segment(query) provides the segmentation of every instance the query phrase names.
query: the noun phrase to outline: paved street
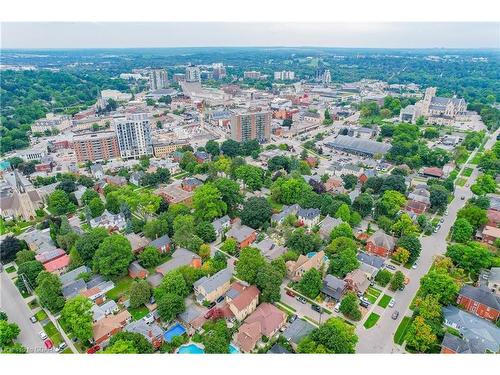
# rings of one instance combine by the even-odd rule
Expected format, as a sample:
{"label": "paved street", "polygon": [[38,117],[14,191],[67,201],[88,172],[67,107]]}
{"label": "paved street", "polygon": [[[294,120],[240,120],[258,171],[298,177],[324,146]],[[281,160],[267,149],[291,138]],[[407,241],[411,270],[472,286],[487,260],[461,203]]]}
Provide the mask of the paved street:
{"label": "paved street", "polygon": [[10,321],[16,323],[19,327],[21,331],[17,341],[27,348],[28,353],[47,352],[38,332],[42,331],[42,326],[38,322],[34,324],[29,320],[32,313],[17,289],[11,281],[7,272],[4,271],[0,273],[0,310],[6,312]]}
{"label": "paved street", "polygon": [[[438,232],[426,237],[421,237],[422,251],[418,261],[418,268],[407,270],[403,268],[401,270],[410,278],[410,282],[403,291],[398,291],[393,294],[396,301],[394,308],[386,308],[381,311],[377,310],[376,313],[382,312],[381,317],[375,326],[368,330],[364,328],[362,324],[359,324],[356,331],[359,337],[359,341],[355,352],[364,353],[397,353],[402,351],[402,348],[393,342],[393,337],[396,330],[403,317],[412,315],[409,306],[415,295],[419,287],[420,279],[427,273],[431,266],[435,256],[443,254],[446,250],[446,237],[456,218],[457,211],[464,206],[467,200],[473,195],[468,187],[464,187],[456,186],[454,197],[448,209],[449,215],[444,217],[445,219],[440,230]],[[490,138],[484,147],[488,149],[492,147],[496,141],[496,137],[500,130],[499,128]],[[468,181],[468,186],[472,185],[479,173],[476,167]],[[391,316],[392,312],[398,310],[400,314],[397,320],[392,320]],[[469,162],[475,156],[474,152],[469,159]],[[461,200],[462,195],[465,199]]]}

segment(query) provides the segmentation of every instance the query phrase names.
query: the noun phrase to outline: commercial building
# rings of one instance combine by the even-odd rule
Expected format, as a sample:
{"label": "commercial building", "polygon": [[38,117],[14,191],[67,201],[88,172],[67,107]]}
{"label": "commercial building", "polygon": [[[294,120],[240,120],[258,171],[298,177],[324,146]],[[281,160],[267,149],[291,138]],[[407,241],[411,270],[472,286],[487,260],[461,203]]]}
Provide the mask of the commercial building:
{"label": "commercial building", "polygon": [[116,135],[118,139],[118,143],[120,154],[122,158],[136,158],[145,155],[151,155],[153,152],[150,123],[147,113],[136,113],[132,114],[128,114],[122,117],[116,118],[114,120]]}
{"label": "commercial building", "polygon": [[150,89],[151,91],[155,91],[160,89],[164,89],[168,87],[168,73],[163,69],[154,69],[150,71],[149,78]]}
{"label": "commercial building", "polygon": [[76,156],[78,163],[89,161],[102,161],[121,157],[120,156],[120,152],[116,135],[114,131],[103,131],[99,132],[85,133],[83,134],[75,135],[73,139],[73,146]]}
{"label": "commercial building", "polygon": [[389,151],[392,146],[391,144],[374,141],[370,140],[362,139],[341,135],[340,135],[332,141],[325,143],[326,146],[332,148],[351,153],[372,156],[372,157],[377,154],[383,155]]}
{"label": "commercial building", "polygon": [[42,133],[46,131],[51,131],[51,132],[55,130],[60,132],[72,126],[72,122],[70,116],[64,115],[55,115],[52,113],[48,113],[45,118],[39,119],[35,121],[30,130],[34,133]]}
{"label": "commercial building", "polygon": [[163,142],[153,143],[153,153],[156,158],[162,158],[183,147],[184,146],[188,145],[188,144],[187,140],[174,140],[176,141],[167,142]]}
{"label": "commercial building", "polygon": [[295,78],[295,73],[292,71],[276,71],[278,72],[274,72],[274,80],[294,80]]}
{"label": "commercial building", "polygon": [[196,66],[192,65],[191,65],[187,67],[186,68],[185,78],[186,82],[200,82],[201,80],[200,68]]}
{"label": "commercial building", "polygon": [[240,142],[253,140],[257,140],[260,142],[267,142],[270,138],[270,134],[272,115],[271,111],[263,111],[259,109],[258,110],[250,111],[234,115],[231,120],[231,139]]}
{"label": "commercial building", "polygon": [[244,74],[244,78],[247,79],[260,79],[261,77],[261,72],[259,71],[245,71]]}

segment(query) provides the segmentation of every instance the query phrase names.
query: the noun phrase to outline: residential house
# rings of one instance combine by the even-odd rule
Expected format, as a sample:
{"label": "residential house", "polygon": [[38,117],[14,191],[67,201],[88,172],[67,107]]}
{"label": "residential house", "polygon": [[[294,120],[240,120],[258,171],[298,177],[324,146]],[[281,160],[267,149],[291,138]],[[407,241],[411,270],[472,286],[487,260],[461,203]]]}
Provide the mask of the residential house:
{"label": "residential house", "polygon": [[258,243],[254,244],[254,247],[260,250],[261,254],[267,259],[271,261],[275,259],[284,254],[287,250],[285,247],[278,245],[270,238],[266,238]]}
{"label": "residential house", "polygon": [[91,228],[101,227],[106,229],[109,231],[121,231],[125,229],[126,225],[126,220],[123,214],[119,213],[120,214],[113,214],[106,210],[105,210],[103,214],[97,217],[90,220],[90,224]]}
{"label": "residential house", "polygon": [[196,299],[199,303],[203,303],[204,301],[213,302],[218,298],[225,294],[229,290],[232,276],[232,272],[229,268],[225,268],[211,276],[205,276],[198,280],[193,284],[194,294],[195,292]]}
{"label": "residential house", "polygon": [[166,253],[171,251],[171,241],[168,235],[166,234],[149,243],[149,246],[155,247],[161,254]]}
{"label": "residential house", "polygon": [[495,227],[486,225],[476,234],[477,238],[488,244],[493,245],[496,239],[500,238],[500,228]]}
{"label": "residential house", "polygon": [[342,194],[346,192],[346,190],[343,186],[343,181],[341,178],[331,177],[326,181],[325,186],[326,192],[329,192],[333,194]]}
{"label": "residential house", "polygon": [[248,316],[245,321],[240,327],[236,336],[236,342],[242,352],[248,353],[252,351],[262,336],[269,338],[274,336],[286,322],[287,315],[275,306],[269,303],[263,303],[255,309],[255,311]]}
{"label": "residential house", "polygon": [[495,295],[500,296],[500,267],[494,267],[490,270],[486,284],[486,286],[491,292],[497,294]]}
{"label": "residential house", "polygon": [[500,316],[500,297],[491,292],[489,289],[481,287],[475,287],[465,284],[460,291],[457,300],[457,304],[469,312],[494,322],[498,320]]}
{"label": "residential house", "polygon": [[130,233],[125,235],[125,236],[129,241],[131,245],[133,253],[138,253],[142,251],[150,242],[151,241],[147,238],[143,236],[141,236],[135,233]]}
{"label": "residential house", "polygon": [[347,283],[343,280],[329,274],[325,276],[323,281],[323,285],[321,289],[321,292],[333,299],[337,301],[340,301],[345,292],[347,288]]}
{"label": "residential house", "polygon": [[62,294],[65,299],[68,299],[76,296],[87,289],[87,285],[83,279],[76,279],[78,280],[73,280],[62,286]]}
{"label": "residential house", "polygon": [[56,249],[37,254],[35,255],[35,259],[43,264],[61,257],[65,255],[67,253],[62,249],[56,248]]}
{"label": "residential house", "polygon": [[109,300],[107,301],[101,305],[93,304],[91,310],[93,317],[93,324],[109,315],[113,314],[119,311],[119,310],[118,306],[114,300]]}
{"label": "residential house", "polygon": [[104,177],[104,181],[110,185],[119,186],[119,187],[127,185],[127,180],[126,178],[121,176],[117,176],[105,175]]}
{"label": "residential house", "polygon": [[281,345],[277,343],[275,343],[269,350],[267,353],[268,354],[291,354],[291,352],[289,351]]}
{"label": "residential house", "polygon": [[332,217],[328,215],[320,222],[319,227],[319,234],[322,240],[328,240],[333,229],[342,223],[342,220],[338,218],[332,218]]}
{"label": "residential house", "polygon": [[126,310],[124,310],[115,315],[110,315],[94,323],[92,328],[93,334],[93,343],[96,345],[101,345],[106,344],[111,337],[115,334],[119,332],[129,323],[131,319],[131,314]]}
{"label": "residential house", "polygon": [[272,215],[271,219],[271,223],[274,224],[281,224],[284,222],[285,218],[291,215],[297,215],[298,211],[299,211],[300,207],[297,203],[293,205],[289,206],[284,206],[281,212]]}
{"label": "residential house", "polygon": [[91,173],[93,177],[97,180],[100,180],[104,178],[104,172],[103,168],[101,164],[94,164],[90,166]]}
{"label": "residential house", "polygon": [[320,215],[320,210],[316,208],[312,208],[306,209],[300,208],[298,212],[298,219],[301,224],[309,227],[313,227],[315,225],[319,223]]}
{"label": "residential house", "polygon": [[191,205],[194,193],[191,191],[184,190],[179,183],[175,184],[172,184],[165,186],[160,187],[154,191],[155,194],[161,196],[167,200],[170,204],[174,204],[181,203],[187,205]]}
{"label": "residential house", "polygon": [[186,249],[182,248],[177,248],[172,256],[172,258],[155,268],[156,273],[148,277],[147,280],[153,287],[157,287],[161,282],[165,274],[181,266],[189,265],[195,268],[201,268],[201,258],[196,254]]}
{"label": "residential house", "polygon": [[371,253],[384,257],[386,257],[391,254],[394,249],[396,243],[394,237],[388,235],[382,230],[378,230],[367,239],[366,250]]}
{"label": "residential house", "polygon": [[420,202],[412,200],[408,200],[405,206],[405,211],[413,213],[417,215],[421,215],[422,214],[428,209],[428,205],[422,202]]}
{"label": "residential house", "polygon": [[86,266],[81,266],[79,267],[74,269],[64,274],[59,276],[60,281],[63,286],[68,284],[78,279],[80,275],[85,273],[89,273],[92,271]]}
{"label": "residential house", "polygon": [[422,169],[422,175],[426,177],[437,178],[442,178],[444,174],[443,170],[437,167],[427,167]]}
{"label": "residential house", "polygon": [[230,289],[226,292],[226,301],[231,312],[234,315],[235,319],[241,322],[250,314],[257,308],[260,292],[255,285],[245,286],[239,283],[234,283],[240,285],[232,285]]}
{"label": "residential house", "polygon": [[488,221],[487,225],[490,226],[494,227],[498,227],[500,223],[500,211],[497,211],[492,209],[488,209],[487,212]]}
{"label": "residential house", "polygon": [[207,310],[206,308],[199,305],[195,303],[189,298],[186,303],[186,308],[184,312],[178,315],[179,320],[183,323],[183,326],[187,328],[189,336],[193,334],[199,329],[200,329],[207,320],[204,316]]}
{"label": "residential house", "polygon": [[253,243],[256,239],[257,235],[255,230],[245,225],[240,225],[238,226],[233,226],[226,234],[226,238],[234,238],[237,242],[240,249],[248,246]]}
{"label": "residential house", "polygon": [[490,208],[491,210],[500,211],[500,195],[496,194],[488,194],[486,195],[490,200]]}
{"label": "residential house", "polygon": [[196,156],[197,163],[203,163],[210,160],[210,156],[207,152],[203,151],[198,151],[194,153],[195,158]]}
{"label": "residential house", "polygon": [[282,334],[296,351],[298,345],[302,339],[310,334],[315,328],[312,324],[301,318],[298,318],[291,323],[286,329]]}
{"label": "residential house", "polygon": [[446,332],[443,338],[441,345],[441,354],[469,354],[473,353],[472,349],[468,341],[462,338]]}
{"label": "residential house", "polygon": [[468,343],[472,353],[498,353],[500,349],[500,329],[494,324],[489,321],[450,305],[442,308],[444,319],[444,325],[457,330],[461,333],[463,339]]}
{"label": "residential house", "polygon": [[148,271],[140,265],[138,261],[136,260],[129,264],[128,270],[129,276],[134,279],[145,279],[148,275]]}
{"label": "residential house", "polygon": [[365,273],[365,272],[359,269],[355,269],[349,273],[345,276],[344,280],[347,284],[347,288],[352,291],[360,295],[364,294],[370,285],[370,282]]}
{"label": "residential house", "polygon": [[231,221],[228,215],[223,216],[223,217],[215,219],[212,223],[213,226],[216,233],[217,238],[220,238],[224,232],[225,231],[230,228],[231,224]]}
{"label": "residential house", "polygon": [[164,332],[162,328],[155,322],[148,324],[142,319],[134,321],[126,325],[123,330],[126,332],[129,332],[141,334],[155,349],[159,349],[163,341],[163,336]]}
{"label": "residential house", "polygon": [[136,171],[131,174],[129,178],[129,182],[137,186],[140,186],[141,184],[141,180],[145,175],[146,174],[142,171]]}
{"label": "residential house", "polygon": [[46,271],[52,273],[59,275],[63,273],[68,269],[70,261],[70,259],[69,255],[65,254],[55,259],[51,260],[47,262],[43,265]]}
{"label": "residential house", "polygon": [[304,255],[301,254],[296,262],[291,260],[286,262],[287,274],[290,279],[294,281],[299,281],[306,272],[313,268],[320,270],[324,264],[326,259],[324,251],[320,251],[320,252]]}

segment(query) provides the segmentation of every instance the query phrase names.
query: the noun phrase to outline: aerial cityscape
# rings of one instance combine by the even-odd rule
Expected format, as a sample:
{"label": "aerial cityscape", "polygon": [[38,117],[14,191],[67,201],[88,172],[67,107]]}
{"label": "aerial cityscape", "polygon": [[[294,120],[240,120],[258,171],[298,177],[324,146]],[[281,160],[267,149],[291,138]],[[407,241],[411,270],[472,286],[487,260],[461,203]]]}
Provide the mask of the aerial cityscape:
{"label": "aerial cityscape", "polygon": [[0,200],[0,353],[87,354],[406,354],[500,354],[500,93],[498,49],[268,47],[81,48],[68,49],[1,49]]}

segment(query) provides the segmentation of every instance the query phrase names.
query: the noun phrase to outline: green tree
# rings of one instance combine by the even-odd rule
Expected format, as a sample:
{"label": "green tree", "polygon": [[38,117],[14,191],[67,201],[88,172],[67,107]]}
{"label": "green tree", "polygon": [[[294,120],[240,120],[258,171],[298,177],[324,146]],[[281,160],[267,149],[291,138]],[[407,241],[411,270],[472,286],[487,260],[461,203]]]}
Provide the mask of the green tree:
{"label": "green tree", "polygon": [[445,209],[448,203],[448,197],[449,193],[447,189],[440,185],[435,185],[437,184],[430,186],[430,199],[431,207],[435,209]]}
{"label": "green tree", "polygon": [[470,240],[472,236],[474,228],[472,226],[467,220],[462,218],[463,219],[457,219],[454,224],[452,228],[452,233],[451,237],[453,241],[460,242],[464,243]]}
{"label": "green tree", "polygon": [[53,213],[57,215],[64,215],[68,213],[72,213],[75,212],[76,208],[75,204],[69,200],[69,195],[65,191],[56,189],[54,192],[49,195],[48,200],[48,209]]}
{"label": "green tree", "polygon": [[343,298],[340,305],[340,312],[350,319],[358,322],[361,318],[361,312],[359,308],[359,302],[357,296],[352,292],[347,292]]}
{"label": "green tree", "polygon": [[316,298],[320,291],[322,286],[322,278],[320,273],[316,268],[312,268],[305,272],[297,286],[298,290],[303,294],[312,299]]}
{"label": "green tree", "polygon": [[333,240],[324,250],[326,254],[330,257],[332,257],[336,254],[342,251],[346,250],[350,250],[356,252],[358,248],[357,242],[354,239],[346,237],[338,237]]}
{"label": "green tree", "polygon": [[318,353],[341,354],[351,354],[355,352],[355,347],[358,341],[358,338],[355,333],[355,327],[347,323],[342,318],[332,318],[328,320],[321,326],[312,331],[310,335],[301,340],[298,346],[298,353]]}
{"label": "green tree", "polygon": [[286,245],[290,250],[305,254],[310,252],[314,252],[319,251],[322,245],[322,241],[318,234],[314,233],[309,233],[303,228],[297,228],[289,236],[286,241]]}
{"label": "green tree", "polygon": [[23,354],[27,353],[27,349],[25,347],[18,343],[15,343],[13,344],[3,348],[2,353],[3,354]]}
{"label": "green tree", "polygon": [[184,298],[188,296],[190,292],[190,289],[187,284],[185,279],[181,272],[176,269],[166,273],[161,283],[155,290],[155,297],[160,298],[164,294],[176,294]]}
{"label": "green tree", "polygon": [[422,248],[420,240],[416,235],[404,235],[399,238],[397,242],[397,246],[407,249],[410,253],[410,258],[409,256],[408,262],[412,264],[417,260],[420,254]]}
{"label": "green tree", "polygon": [[340,278],[344,278],[348,273],[358,268],[359,266],[359,262],[356,256],[356,252],[351,249],[344,249],[336,254],[330,259],[329,272],[330,273]]}
{"label": "green tree", "polygon": [[330,234],[330,240],[332,241],[338,238],[342,237],[347,238],[351,238],[353,237],[352,230],[351,226],[346,222],[340,224],[333,229]]}
{"label": "green tree", "polygon": [[169,225],[167,221],[160,218],[156,219],[154,219],[147,222],[146,223],[143,228],[143,232],[146,237],[153,240],[158,238],[168,233],[169,229]]}
{"label": "green tree", "polygon": [[222,201],[226,203],[229,212],[233,212],[237,207],[237,206],[243,202],[243,197],[240,191],[240,187],[238,183],[229,179],[225,178],[219,178],[214,181],[214,184],[221,194]]}
{"label": "green tree", "polygon": [[5,320],[0,320],[0,348],[4,349],[8,346],[12,345],[13,344],[13,340],[16,339],[20,332],[20,330],[16,323],[9,323]]}
{"label": "green tree", "polygon": [[93,258],[94,268],[95,272],[103,275],[104,276],[118,276],[124,274],[127,270],[130,263],[133,259],[132,249],[129,241],[124,237],[118,234],[113,234],[110,236],[105,238],[99,246]]}
{"label": "green tree", "polygon": [[108,346],[103,353],[108,354],[137,354],[137,350],[133,342],[131,341],[120,339],[122,340],[116,340],[113,344]]}
{"label": "green tree", "polygon": [[383,269],[384,270],[380,270],[375,277],[375,281],[380,285],[384,287],[388,285],[392,278],[392,274],[390,271]]}
{"label": "green tree", "polygon": [[246,186],[252,191],[259,190],[263,185],[263,172],[261,168],[251,165],[246,164],[237,168],[235,171],[236,178],[243,181]]}
{"label": "green tree", "polygon": [[264,263],[262,267],[258,270],[256,278],[256,284],[261,292],[260,297],[260,302],[268,302],[272,303],[276,302],[280,300],[280,286],[284,275],[277,269],[272,265],[268,263]]}
{"label": "green tree", "polygon": [[407,249],[400,247],[399,247],[393,252],[392,257],[392,259],[404,265],[405,264],[407,263],[409,258],[410,258],[410,253]]}
{"label": "green tree", "polygon": [[455,302],[457,294],[459,290],[459,286],[453,277],[446,273],[439,270],[432,270],[421,279],[419,293],[422,298],[424,298],[428,295],[432,295],[438,298],[439,302],[444,305],[447,305]]}
{"label": "green tree", "polygon": [[130,288],[130,305],[132,308],[136,308],[148,303],[151,296],[151,288],[149,284],[146,280],[139,280],[133,282]]}
{"label": "green tree", "polygon": [[54,274],[48,272],[42,271],[37,278],[37,285],[36,292],[40,300],[40,304],[44,307],[48,309],[53,313],[60,311],[64,307],[65,301],[62,295],[62,285],[60,280],[58,276]]}
{"label": "green tree", "polygon": [[82,260],[86,265],[91,265],[94,256],[99,246],[109,234],[105,228],[95,228],[84,234],[75,242],[75,248],[77,252]]}
{"label": "green tree", "polygon": [[121,331],[115,334],[111,337],[109,346],[114,346],[115,343],[119,341],[126,341],[132,343],[135,349],[134,353],[141,354],[148,354],[153,353],[154,349],[150,342],[142,335],[138,333]]}
{"label": "green tree", "polygon": [[496,192],[497,188],[497,184],[495,180],[491,175],[487,174],[483,174],[477,178],[476,183],[471,186],[471,190],[474,194],[479,195],[484,195],[488,193],[492,193]]}
{"label": "green tree", "polygon": [[404,287],[405,276],[404,275],[401,271],[396,271],[393,276],[390,283],[390,288],[393,292],[394,291],[398,290]]}
{"label": "green tree", "polygon": [[12,261],[15,259],[18,252],[27,248],[27,245],[25,241],[22,241],[12,236],[6,236],[3,240],[0,247],[0,258],[4,264]]}
{"label": "green tree", "polygon": [[90,202],[91,201],[96,198],[99,198],[99,194],[94,190],[89,188],[87,188],[83,194],[81,200],[84,205],[88,205]]}
{"label": "green tree", "polygon": [[251,284],[255,284],[256,282],[259,271],[264,265],[266,262],[264,258],[258,249],[251,247],[246,247],[241,250],[239,259],[237,263],[235,268],[237,277]]}
{"label": "green tree", "polygon": [[205,146],[206,151],[214,157],[219,155],[220,153],[220,148],[219,144],[216,141],[212,140],[208,140]]}
{"label": "green tree", "polygon": [[166,322],[170,322],[180,313],[184,312],[185,308],[184,298],[181,296],[174,293],[163,293],[157,297],[156,300],[158,312],[162,320]]}
{"label": "green tree", "polygon": [[245,202],[242,210],[240,214],[242,224],[246,225],[252,228],[256,229],[260,228],[270,222],[270,219],[272,215],[272,207],[270,203],[264,198],[260,197],[252,197]]}
{"label": "green tree", "polygon": [[87,298],[83,296],[76,296],[66,301],[61,313],[61,317],[68,328],[75,336],[83,342],[85,342],[91,339],[93,335],[92,329],[93,321],[91,307],[92,309],[92,302]]}
{"label": "green tree", "polygon": [[344,187],[345,189],[350,190],[354,189],[356,186],[358,182],[358,179],[355,175],[351,174],[346,174],[341,176],[343,181]]}
{"label": "green tree", "polygon": [[433,345],[437,344],[437,337],[432,331],[431,327],[427,324],[422,316],[417,316],[411,324],[407,333],[406,338],[407,345],[421,352],[425,352],[430,349]]}
{"label": "green tree", "polygon": [[146,268],[149,268],[157,266],[161,261],[161,255],[159,251],[155,247],[151,246],[148,246],[144,248],[144,250],[138,255],[138,259],[141,265]]}
{"label": "green tree", "polygon": [[173,239],[177,246],[183,247],[188,249],[194,252],[198,252],[199,248],[203,243],[203,240],[193,233],[195,233],[195,226],[194,217],[190,215],[181,215],[176,217],[173,223],[174,233]]}
{"label": "green tree", "polygon": [[374,202],[372,197],[370,194],[364,193],[359,194],[354,200],[352,205],[352,209],[359,213],[362,217],[365,217],[371,214]]}
{"label": "green tree", "polygon": [[28,261],[32,261],[35,260],[35,252],[34,252],[30,250],[20,250],[16,255],[16,263],[18,266]]}
{"label": "green tree", "polygon": [[222,199],[222,195],[215,185],[211,183],[206,183],[196,189],[193,198],[193,206],[195,209],[195,216],[200,220],[209,222],[216,218],[224,215],[227,211],[227,204]]}
{"label": "green tree", "polygon": [[411,219],[407,213],[402,213],[397,219],[394,223],[391,228],[395,236],[400,237],[404,235],[414,235],[418,233],[418,229]]}
{"label": "green tree", "polygon": [[[35,260],[31,261],[25,262],[18,266],[17,274],[20,276],[24,275],[30,284],[33,288],[37,286],[37,278],[40,273],[44,270],[44,268],[41,262]],[[19,279],[21,282],[23,279],[21,276]]]}
{"label": "green tree", "polygon": [[472,274],[473,277],[477,277],[481,269],[489,269],[492,265],[492,253],[484,246],[476,242],[469,242],[467,245],[463,244],[455,244],[449,245],[446,252],[446,256],[452,260],[454,264],[462,269],[466,272]]}
{"label": "green tree", "polygon": [[198,235],[204,242],[209,243],[210,243],[216,240],[217,236],[214,227],[211,223],[206,221],[201,221],[196,227],[196,235]]}
{"label": "green tree", "polygon": [[378,215],[384,215],[390,218],[394,218],[399,210],[405,205],[406,199],[404,195],[397,191],[391,190],[386,190],[376,204],[376,211]]}
{"label": "green tree", "polygon": [[224,319],[220,319],[212,323],[211,321],[204,324],[203,328],[205,332],[203,336],[203,343],[205,347],[205,352],[208,353],[214,354],[218,353],[223,354],[228,353],[231,336],[231,333],[227,326],[227,324]]}
{"label": "green tree", "polygon": [[99,197],[95,198],[94,198],[88,203],[88,207],[90,211],[92,217],[94,218],[102,215],[105,209],[104,205]]}
{"label": "green tree", "polygon": [[468,221],[476,231],[481,225],[487,224],[488,220],[486,213],[486,210],[482,209],[476,205],[468,203],[461,209],[457,213],[457,219],[464,219]]}

